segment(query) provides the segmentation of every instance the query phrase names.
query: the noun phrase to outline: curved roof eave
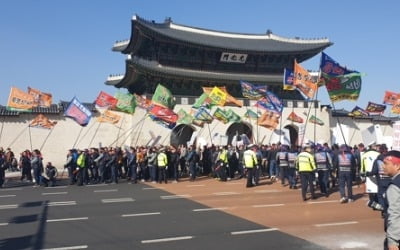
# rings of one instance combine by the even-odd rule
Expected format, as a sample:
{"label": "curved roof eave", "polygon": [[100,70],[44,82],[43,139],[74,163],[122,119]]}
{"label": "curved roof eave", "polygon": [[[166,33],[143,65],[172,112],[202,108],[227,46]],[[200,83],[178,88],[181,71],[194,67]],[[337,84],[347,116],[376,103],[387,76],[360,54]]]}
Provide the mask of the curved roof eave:
{"label": "curved roof eave", "polygon": [[[164,23],[157,23],[148,21],[136,15],[132,19],[132,33],[134,32],[134,26],[142,27],[162,36],[175,40],[182,41],[200,46],[204,46],[229,49],[239,51],[269,52],[282,53],[294,53],[304,51],[316,50],[321,51],[333,44],[328,38],[316,39],[285,38],[268,32],[267,34],[255,34],[233,33],[224,32],[204,29],[181,25],[173,23],[170,19],[165,21]],[[131,39],[125,48],[125,51],[133,40],[133,33],[131,35]]]}
{"label": "curved roof eave", "polygon": [[112,78],[107,79],[106,84],[111,85],[118,87],[122,87],[127,86],[130,81],[133,77],[134,73],[131,64],[138,68],[148,71],[157,72],[157,73],[167,75],[185,78],[197,79],[202,80],[207,79],[213,81],[218,81],[222,80],[231,81],[237,81],[244,80],[254,82],[260,82],[271,83],[282,82],[283,78],[283,74],[271,74],[267,75],[263,74],[248,74],[226,73],[221,72],[201,71],[186,69],[179,68],[168,66],[164,66],[155,61],[151,61],[136,57],[126,60],[126,74],[118,79],[117,78],[111,79]]}

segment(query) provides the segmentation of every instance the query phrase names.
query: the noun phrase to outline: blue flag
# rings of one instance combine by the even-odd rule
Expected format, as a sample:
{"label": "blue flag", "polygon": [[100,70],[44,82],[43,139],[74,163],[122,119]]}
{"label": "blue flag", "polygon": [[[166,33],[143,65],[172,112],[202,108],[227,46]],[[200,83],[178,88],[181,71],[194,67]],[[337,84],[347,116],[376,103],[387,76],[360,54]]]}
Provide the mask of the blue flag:
{"label": "blue flag", "polygon": [[69,104],[67,108],[64,112],[64,115],[71,118],[76,121],[79,125],[84,126],[85,126],[89,123],[92,116],[92,114],[90,110],[86,107],[75,97],[74,97]]}

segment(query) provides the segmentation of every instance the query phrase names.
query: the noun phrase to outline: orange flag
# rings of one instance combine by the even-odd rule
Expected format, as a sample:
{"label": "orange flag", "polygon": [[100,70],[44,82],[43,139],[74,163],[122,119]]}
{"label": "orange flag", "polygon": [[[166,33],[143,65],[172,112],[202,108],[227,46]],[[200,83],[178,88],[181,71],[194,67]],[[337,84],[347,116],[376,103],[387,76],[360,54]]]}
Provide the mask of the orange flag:
{"label": "orange flag", "polygon": [[293,85],[297,87],[301,92],[309,98],[312,99],[314,96],[318,87],[318,86],[308,71],[295,61],[294,66],[294,74]]}
{"label": "orange flag", "polygon": [[32,95],[34,98],[34,106],[37,107],[50,107],[52,103],[52,95],[48,93],[40,92],[42,91],[29,87],[28,88],[28,94]]}
{"label": "orange flag", "polygon": [[57,123],[58,122],[54,121],[53,122],[48,119],[48,117],[47,117],[42,114],[39,114],[30,122],[29,127],[35,127],[39,128],[52,129]]}
{"label": "orange flag", "polygon": [[279,123],[280,116],[278,113],[270,111],[267,111],[263,113],[259,119],[257,124],[264,127],[269,129],[272,130],[276,129]]}
{"label": "orange flag", "polygon": [[12,110],[23,111],[29,111],[35,106],[34,97],[28,93],[25,92],[15,87],[11,87],[9,98],[7,104],[7,108]]}
{"label": "orange flag", "polygon": [[121,117],[121,116],[108,110],[105,110],[97,119],[98,122],[106,122],[114,124],[118,123]]}

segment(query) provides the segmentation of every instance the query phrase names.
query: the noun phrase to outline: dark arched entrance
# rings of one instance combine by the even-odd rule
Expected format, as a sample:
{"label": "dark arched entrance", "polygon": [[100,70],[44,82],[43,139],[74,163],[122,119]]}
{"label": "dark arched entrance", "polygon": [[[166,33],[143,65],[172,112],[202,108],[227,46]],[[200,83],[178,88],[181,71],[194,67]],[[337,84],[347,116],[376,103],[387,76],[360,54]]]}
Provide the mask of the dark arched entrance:
{"label": "dark arched entrance", "polygon": [[290,143],[292,148],[295,148],[297,146],[298,136],[298,127],[294,125],[286,125],[284,128],[289,130]]}
{"label": "dark arched entrance", "polygon": [[228,144],[231,144],[234,137],[234,136],[239,135],[245,134],[249,139],[251,142],[253,136],[251,127],[248,124],[241,122],[238,123],[234,123],[228,127],[226,134],[228,137]]}
{"label": "dark arched entrance", "polygon": [[192,135],[195,130],[194,128],[189,125],[183,124],[181,124],[177,126],[172,130],[170,138],[170,144],[176,147],[179,145],[186,145],[188,141],[190,141]]}

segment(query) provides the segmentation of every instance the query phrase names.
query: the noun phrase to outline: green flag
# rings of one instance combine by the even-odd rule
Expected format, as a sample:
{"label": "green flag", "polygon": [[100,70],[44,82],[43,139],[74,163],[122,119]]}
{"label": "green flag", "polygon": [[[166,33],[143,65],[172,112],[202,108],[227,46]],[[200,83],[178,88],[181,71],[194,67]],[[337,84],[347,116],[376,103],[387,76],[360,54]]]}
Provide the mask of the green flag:
{"label": "green flag", "polygon": [[215,118],[225,124],[229,122],[229,119],[227,115],[224,110],[223,110],[218,107],[217,108],[214,113],[213,116]]}
{"label": "green flag", "polygon": [[177,123],[185,124],[187,125],[192,124],[193,118],[192,116],[182,109],[180,109],[177,114],[178,114],[179,119],[178,119]]}
{"label": "green flag", "polygon": [[229,109],[226,111],[227,117],[228,115],[229,122],[239,122],[241,121],[241,117],[231,109]]}
{"label": "green flag", "polygon": [[125,93],[117,92],[115,96],[116,99],[118,100],[115,110],[124,112],[129,113],[131,114],[135,112],[136,105],[136,101],[135,96],[129,93]]}
{"label": "green flag", "polygon": [[175,99],[169,89],[160,84],[159,83],[156,89],[152,98],[152,102],[163,107],[168,108],[172,110],[174,109],[175,105],[176,104]]}

